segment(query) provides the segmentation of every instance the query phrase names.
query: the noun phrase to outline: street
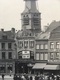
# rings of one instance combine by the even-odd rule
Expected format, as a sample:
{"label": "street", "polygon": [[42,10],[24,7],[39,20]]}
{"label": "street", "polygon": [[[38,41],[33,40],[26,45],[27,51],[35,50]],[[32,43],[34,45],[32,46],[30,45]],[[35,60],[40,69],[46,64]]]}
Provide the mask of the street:
{"label": "street", "polygon": [[[4,76],[4,80],[13,80],[13,76],[6,76],[8,75]],[[0,76],[0,80],[2,80],[2,76]]]}

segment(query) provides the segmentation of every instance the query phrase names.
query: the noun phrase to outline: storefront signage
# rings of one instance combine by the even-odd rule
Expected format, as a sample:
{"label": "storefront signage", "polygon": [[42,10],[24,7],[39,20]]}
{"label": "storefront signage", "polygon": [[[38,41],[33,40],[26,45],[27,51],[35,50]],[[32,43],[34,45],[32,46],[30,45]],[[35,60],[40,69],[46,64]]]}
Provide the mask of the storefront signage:
{"label": "storefront signage", "polygon": [[30,57],[30,51],[22,51],[22,58],[25,59],[29,59]]}

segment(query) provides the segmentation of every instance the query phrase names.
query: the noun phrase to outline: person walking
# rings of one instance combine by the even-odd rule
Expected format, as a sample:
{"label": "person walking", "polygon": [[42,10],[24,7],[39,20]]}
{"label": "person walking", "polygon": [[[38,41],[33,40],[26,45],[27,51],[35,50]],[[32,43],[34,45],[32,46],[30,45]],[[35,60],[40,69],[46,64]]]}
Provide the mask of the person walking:
{"label": "person walking", "polygon": [[4,80],[4,74],[2,74],[2,80]]}

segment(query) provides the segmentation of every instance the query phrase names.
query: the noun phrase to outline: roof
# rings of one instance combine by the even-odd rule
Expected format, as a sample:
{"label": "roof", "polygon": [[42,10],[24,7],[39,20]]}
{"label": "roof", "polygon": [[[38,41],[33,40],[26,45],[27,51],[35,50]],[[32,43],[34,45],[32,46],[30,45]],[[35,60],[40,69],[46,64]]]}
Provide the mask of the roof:
{"label": "roof", "polygon": [[21,37],[19,38],[24,37],[34,37],[34,33],[30,30],[25,29],[23,30],[19,31],[21,30],[19,30],[16,35],[17,39],[18,38]]}
{"label": "roof", "polygon": [[53,30],[52,31],[49,39],[60,39],[60,26],[59,26]]}
{"label": "roof", "polygon": [[3,36],[7,36],[7,40],[8,39],[11,40],[9,39],[13,40],[15,36],[15,34],[10,31],[0,31],[0,40],[1,40]]}
{"label": "roof", "polygon": [[50,35],[50,32],[40,32],[42,33],[38,33],[37,38],[38,39],[45,39],[43,40],[49,39]]}
{"label": "roof", "polygon": [[52,32],[52,30],[53,30],[59,26],[60,26],[60,21],[56,21],[54,20],[48,27],[46,31],[47,32]]}

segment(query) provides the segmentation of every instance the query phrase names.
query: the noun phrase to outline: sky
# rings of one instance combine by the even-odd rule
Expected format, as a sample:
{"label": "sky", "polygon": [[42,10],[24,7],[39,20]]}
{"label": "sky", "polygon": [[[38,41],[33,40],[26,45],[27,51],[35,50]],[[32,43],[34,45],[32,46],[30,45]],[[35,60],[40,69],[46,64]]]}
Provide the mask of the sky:
{"label": "sky", "polygon": [[[16,30],[20,30],[21,28],[21,14],[23,11],[25,7],[25,3],[24,5],[25,1],[23,0],[0,0],[0,29],[3,28],[6,30],[10,30],[12,27],[16,29]],[[37,7],[38,9],[41,13],[41,25],[43,29],[44,27],[45,26],[51,23],[53,20],[60,21],[60,0],[38,0],[37,3]]]}

